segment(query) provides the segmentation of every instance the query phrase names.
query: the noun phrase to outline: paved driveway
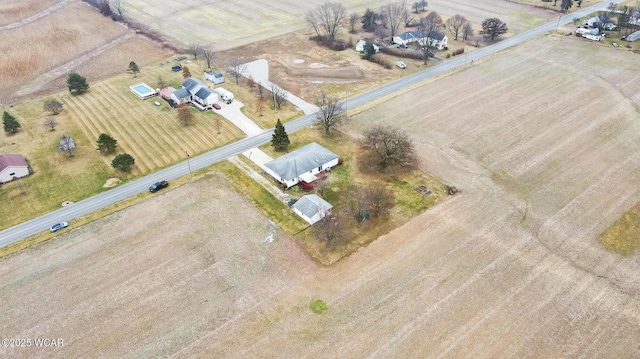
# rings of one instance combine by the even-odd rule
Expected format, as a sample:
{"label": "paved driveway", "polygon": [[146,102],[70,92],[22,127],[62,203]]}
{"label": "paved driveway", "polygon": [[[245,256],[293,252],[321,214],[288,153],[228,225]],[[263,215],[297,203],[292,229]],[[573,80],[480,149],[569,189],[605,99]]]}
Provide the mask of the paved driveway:
{"label": "paved driveway", "polygon": [[243,131],[249,137],[251,137],[266,131],[257,125],[250,119],[242,113],[240,109],[245,105],[239,101],[235,100],[231,104],[219,103],[222,108],[219,110],[211,110],[217,112],[231,122],[237,127]]}
{"label": "paved driveway", "polygon": [[[269,80],[268,67],[268,63],[265,59],[260,59],[255,61],[245,64],[245,70],[242,74],[246,77],[252,77],[254,81],[255,81],[269,90],[273,84]],[[287,100],[305,113],[305,115],[313,114],[319,110],[318,106],[311,104],[296,96],[284,90],[287,94]]]}

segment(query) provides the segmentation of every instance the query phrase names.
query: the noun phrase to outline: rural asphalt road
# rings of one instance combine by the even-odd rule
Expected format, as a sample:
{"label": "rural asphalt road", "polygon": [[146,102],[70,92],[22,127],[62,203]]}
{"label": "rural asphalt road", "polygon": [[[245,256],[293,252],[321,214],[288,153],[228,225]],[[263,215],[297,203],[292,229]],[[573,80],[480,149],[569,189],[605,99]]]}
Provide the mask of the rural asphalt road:
{"label": "rural asphalt road", "polygon": [[[73,227],[73,219],[87,214],[126,198],[147,190],[152,183],[162,180],[172,180],[189,174],[189,163],[192,171],[197,170],[264,144],[271,140],[272,128],[252,137],[249,137],[221,148],[202,154],[180,163],[86,199],[71,205],[7,229],[0,232],[0,247],[6,246],[21,239],[46,230],[53,224],[58,222],[67,221]],[[503,50],[547,32],[554,30],[559,26],[572,22],[574,18],[582,17],[599,10],[605,9],[611,2],[619,3],[623,0],[605,1],[604,2],[590,6],[536,28],[514,36],[468,54],[454,59],[442,62],[438,65],[382,86],[376,89],[347,100],[348,108],[353,108],[367,103],[434,76]],[[286,131],[290,133],[315,123],[314,115],[307,115],[285,124]]]}

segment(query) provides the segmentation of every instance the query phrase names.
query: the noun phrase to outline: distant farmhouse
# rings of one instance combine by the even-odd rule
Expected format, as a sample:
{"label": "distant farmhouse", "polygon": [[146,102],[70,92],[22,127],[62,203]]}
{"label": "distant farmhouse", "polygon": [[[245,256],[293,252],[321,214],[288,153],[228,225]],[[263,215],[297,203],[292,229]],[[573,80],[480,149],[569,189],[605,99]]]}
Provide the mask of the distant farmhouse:
{"label": "distant farmhouse", "polygon": [[311,225],[319,221],[331,213],[332,205],[320,197],[314,194],[304,196],[293,204],[292,207],[293,211]]}
{"label": "distant farmhouse", "polygon": [[182,84],[182,88],[171,93],[170,98],[176,105],[185,104],[193,104],[197,109],[204,110],[211,109],[213,104],[218,101],[218,95],[210,90],[205,82],[194,78],[188,77]]}
{"label": "distant farmhouse", "polygon": [[26,161],[22,155],[18,154],[2,154],[0,157],[0,184],[6,183],[11,181],[16,178],[20,178],[30,175],[29,167]]}
{"label": "distant farmhouse", "polygon": [[204,72],[205,78],[215,84],[220,84],[225,82],[223,74],[220,72],[211,71],[207,72]]}
{"label": "distant farmhouse", "polygon": [[447,47],[448,41],[448,37],[445,35],[436,31],[432,31],[426,34],[420,31],[409,31],[393,37],[393,41],[394,43],[406,46],[411,43],[416,42],[421,46],[425,46],[428,45],[439,50],[443,50]]}
{"label": "distant farmhouse", "polygon": [[[364,47],[367,42],[367,40],[360,40],[356,43],[355,48],[355,50],[359,52],[363,52],[364,51]],[[379,46],[373,44],[373,46],[375,53],[378,53],[379,51]]]}
{"label": "distant farmhouse", "polygon": [[328,171],[339,163],[339,156],[318,144],[314,142],[269,162],[265,163],[265,171],[279,182],[288,188],[299,183],[303,186],[312,187],[312,183],[317,179],[316,175],[324,171]]}

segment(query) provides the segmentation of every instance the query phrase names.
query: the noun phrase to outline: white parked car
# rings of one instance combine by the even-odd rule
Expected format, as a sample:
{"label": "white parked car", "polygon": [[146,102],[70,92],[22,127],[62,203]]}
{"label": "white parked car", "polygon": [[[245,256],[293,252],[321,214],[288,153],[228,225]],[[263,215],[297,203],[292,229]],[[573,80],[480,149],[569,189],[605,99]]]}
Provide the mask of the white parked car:
{"label": "white parked car", "polygon": [[399,58],[396,62],[396,66],[402,69],[405,69],[406,68],[406,64],[401,60]]}

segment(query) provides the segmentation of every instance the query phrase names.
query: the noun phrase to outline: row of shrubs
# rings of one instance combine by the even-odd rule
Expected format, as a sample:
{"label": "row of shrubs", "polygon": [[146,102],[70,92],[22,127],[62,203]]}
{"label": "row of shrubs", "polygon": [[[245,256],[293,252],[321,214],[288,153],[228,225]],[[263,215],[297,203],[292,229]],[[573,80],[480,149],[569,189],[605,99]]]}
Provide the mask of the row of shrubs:
{"label": "row of shrubs", "polygon": [[455,56],[463,54],[465,50],[463,49],[465,48],[461,48],[454,51],[450,54],[446,54],[445,58],[450,58],[451,56]]}
{"label": "row of shrubs", "polygon": [[375,54],[369,57],[369,61],[373,62],[382,66],[386,69],[391,69],[394,65],[389,61],[379,54]]}
{"label": "row of shrubs", "polygon": [[[422,54],[418,51],[411,50],[393,47],[382,46],[384,47],[380,47],[380,52],[392,55],[396,57],[400,57],[407,58],[416,59],[420,60],[423,59]],[[430,56],[434,56],[431,53]]]}
{"label": "row of shrubs", "polygon": [[341,40],[336,40],[330,41],[324,37],[313,36],[309,38],[309,39],[318,43],[332,50],[341,51],[345,50],[354,46],[352,38],[350,38],[348,42]]}

